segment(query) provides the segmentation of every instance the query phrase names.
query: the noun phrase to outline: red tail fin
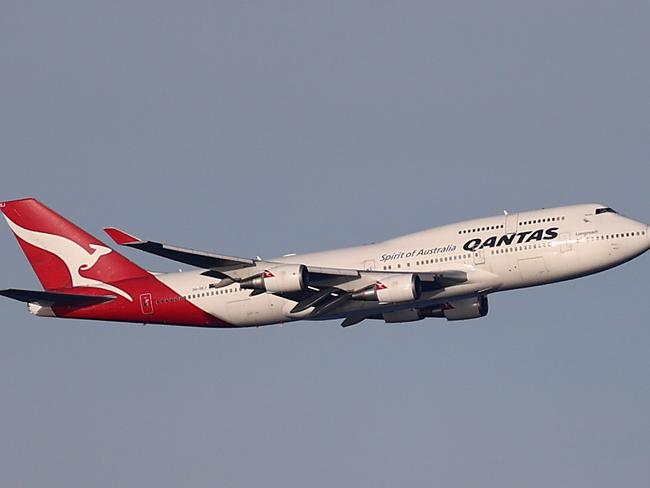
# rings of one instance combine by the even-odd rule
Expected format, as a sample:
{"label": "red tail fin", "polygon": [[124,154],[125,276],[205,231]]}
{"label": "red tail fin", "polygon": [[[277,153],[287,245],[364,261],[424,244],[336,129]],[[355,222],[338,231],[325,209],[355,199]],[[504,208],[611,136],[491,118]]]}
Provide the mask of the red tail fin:
{"label": "red tail fin", "polygon": [[141,268],[86,232],[33,198],[0,203],[0,209],[43,286],[47,290],[67,288],[78,286],[106,288],[105,283],[149,275],[147,271]]}

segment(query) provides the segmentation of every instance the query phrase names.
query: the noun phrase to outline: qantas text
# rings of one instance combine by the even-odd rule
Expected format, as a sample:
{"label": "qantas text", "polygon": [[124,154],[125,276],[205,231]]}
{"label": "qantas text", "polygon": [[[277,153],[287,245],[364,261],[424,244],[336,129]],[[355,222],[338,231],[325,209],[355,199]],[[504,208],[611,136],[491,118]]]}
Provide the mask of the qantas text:
{"label": "qantas text", "polygon": [[547,228],[534,231],[527,231],[499,236],[493,236],[483,240],[479,238],[471,239],[464,244],[463,249],[470,251],[474,251],[478,249],[499,247],[504,245],[519,244],[526,242],[546,240],[552,240],[558,237],[558,227]]}

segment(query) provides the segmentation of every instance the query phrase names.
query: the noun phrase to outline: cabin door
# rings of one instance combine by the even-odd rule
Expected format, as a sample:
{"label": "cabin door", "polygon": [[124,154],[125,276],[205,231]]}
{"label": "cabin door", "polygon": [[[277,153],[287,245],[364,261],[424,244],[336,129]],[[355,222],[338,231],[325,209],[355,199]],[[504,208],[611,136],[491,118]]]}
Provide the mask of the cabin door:
{"label": "cabin door", "polygon": [[144,315],[148,315],[153,314],[153,304],[152,297],[151,293],[144,293],[140,295],[140,302],[141,310]]}
{"label": "cabin door", "polygon": [[512,234],[517,233],[518,227],[518,213],[511,214],[505,214],[505,234]]}

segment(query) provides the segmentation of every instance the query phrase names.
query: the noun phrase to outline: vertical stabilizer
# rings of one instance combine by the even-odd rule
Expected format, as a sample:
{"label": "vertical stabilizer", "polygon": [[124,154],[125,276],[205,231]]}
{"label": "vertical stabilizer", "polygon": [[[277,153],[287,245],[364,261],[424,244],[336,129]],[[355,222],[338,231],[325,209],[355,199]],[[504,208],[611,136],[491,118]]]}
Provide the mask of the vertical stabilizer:
{"label": "vertical stabilizer", "polygon": [[[100,288],[116,292],[116,288],[106,283],[146,276],[148,272],[115,251],[96,238],[33,198],[0,202],[0,209],[45,290],[51,290],[75,287],[91,287]],[[126,294],[117,292],[130,300]]]}

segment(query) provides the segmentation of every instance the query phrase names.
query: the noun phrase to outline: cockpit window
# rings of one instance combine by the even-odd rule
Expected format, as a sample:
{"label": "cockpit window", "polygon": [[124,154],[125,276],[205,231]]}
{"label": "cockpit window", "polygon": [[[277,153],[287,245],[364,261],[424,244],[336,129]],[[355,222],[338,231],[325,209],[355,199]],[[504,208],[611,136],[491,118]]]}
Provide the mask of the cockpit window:
{"label": "cockpit window", "polygon": [[606,208],[599,208],[595,210],[596,215],[604,213],[618,213],[613,209],[608,207]]}

